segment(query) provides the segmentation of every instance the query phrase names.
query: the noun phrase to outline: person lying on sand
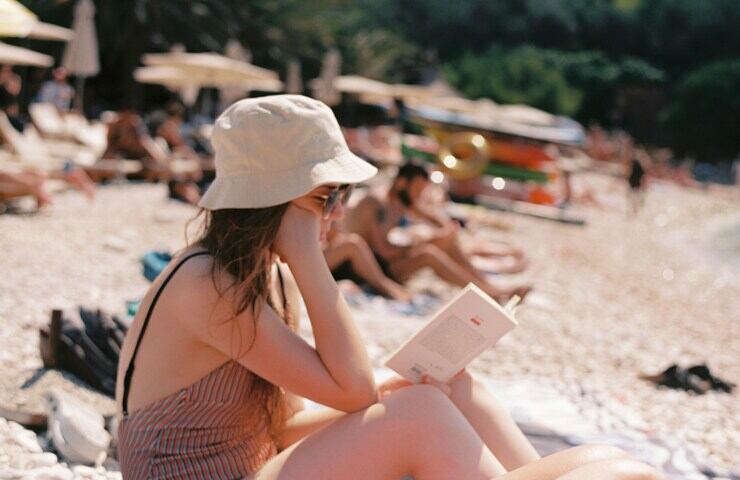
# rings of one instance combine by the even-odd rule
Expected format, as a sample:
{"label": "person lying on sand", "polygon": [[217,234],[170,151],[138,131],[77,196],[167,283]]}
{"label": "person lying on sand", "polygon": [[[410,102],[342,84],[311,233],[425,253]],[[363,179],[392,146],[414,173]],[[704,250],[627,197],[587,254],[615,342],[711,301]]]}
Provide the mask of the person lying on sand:
{"label": "person lying on sand", "polygon": [[[394,181],[385,195],[368,194],[348,214],[344,224],[347,231],[359,235],[367,242],[384,272],[394,280],[403,283],[419,270],[429,267],[442,279],[457,286],[464,286],[472,282],[501,303],[514,295],[525,296],[530,290],[529,286],[504,287],[493,283],[471,263],[469,256],[461,249],[458,239],[459,224],[440,215],[427,213],[419,202],[430,183],[428,171],[421,165],[407,163],[400,168]],[[424,218],[435,226],[433,234],[424,239],[412,240],[411,245],[399,246],[389,241],[389,234],[393,228],[399,226],[406,216],[411,214]]]}
{"label": "person lying on sand", "polygon": [[82,169],[69,165],[59,171],[45,171],[29,168],[18,171],[8,171],[0,170],[0,204],[20,197],[31,196],[36,200],[38,209],[52,203],[53,199],[47,188],[47,181],[51,179],[61,180],[76,189],[81,191],[90,199],[94,198],[95,184]]}
{"label": "person lying on sand", "polygon": [[[267,480],[280,479],[365,480],[398,479],[411,474],[415,480],[473,479],[529,480],[658,479],[657,473],[613,447],[581,446],[541,459],[506,411],[474,376],[463,370],[448,385],[429,381],[416,386],[395,377],[377,386],[364,342],[324,258],[320,237],[345,212],[342,203],[330,200],[349,185],[368,180],[377,170],[349,151],[328,105],[294,94],[245,99],[232,105],[217,119],[212,137],[217,159],[217,178],[200,202],[206,221],[201,236],[163,271],[146,295],[124,341],[118,373],[117,402],[122,414],[118,431],[118,454],[123,479],[193,478]],[[305,302],[315,343],[307,343],[295,331],[300,296]],[[301,398],[308,398],[324,407],[304,411]]]}
{"label": "person lying on sand", "polygon": [[381,268],[366,241],[358,235],[339,231],[333,227],[328,233],[324,248],[324,256],[335,280],[351,280],[358,284],[367,284],[381,294],[393,299],[405,302],[411,301],[413,295],[407,289],[387,276]]}
{"label": "person lying on sand", "polygon": [[128,159],[141,161],[144,168],[141,173],[132,178],[154,181],[168,181],[169,197],[193,204],[197,203],[201,195],[196,182],[202,177],[202,172],[198,171],[175,173],[172,168],[173,157],[155,142],[148,132],[142,119],[132,106],[126,105],[116,114],[115,119],[108,125],[107,148],[102,158]]}

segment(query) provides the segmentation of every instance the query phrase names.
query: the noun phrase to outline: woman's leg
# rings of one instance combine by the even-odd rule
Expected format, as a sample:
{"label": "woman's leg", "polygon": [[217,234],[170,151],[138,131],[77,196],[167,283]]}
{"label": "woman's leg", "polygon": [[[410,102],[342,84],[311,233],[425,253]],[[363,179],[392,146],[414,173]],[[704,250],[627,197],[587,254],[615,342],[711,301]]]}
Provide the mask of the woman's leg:
{"label": "woman's leg", "polygon": [[468,255],[464,252],[460,246],[457,233],[451,233],[451,234],[443,237],[439,237],[431,241],[431,243],[439,248],[444,252],[461,267],[480,281],[487,281],[483,275],[471,262]]}
{"label": "woman's leg", "polygon": [[450,390],[450,398],[472,426],[483,441],[508,471],[514,470],[539,459],[539,455],[532,445],[513,420],[506,408],[502,406],[488,390],[486,386],[465,370],[449,382]]}
{"label": "woman's leg", "polygon": [[412,475],[415,480],[465,480],[488,479],[504,473],[503,468],[462,415],[442,392],[432,386],[421,385],[403,388],[363,411],[347,415],[285,450],[267,463],[251,480],[313,480],[353,479],[372,480],[402,479],[404,475]]}
{"label": "woman's leg", "polygon": [[485,279],[480,279],[463,268],[446,253],[436,246],[431,244],[427,244],[411,250],[409,254],[403,258],[394,259],[390,266],[395,278],[404,281],[423,268],[430,268],[441,278],[451,284],[463,287],[469,283],[474,283],[482,289],[489,295],[501,302],[515,294],[523,297],[529,291],[529,287],[502,288],[494,285]]}
{"label": "woman's leg", "polygon": [[[431,242],[431,243],[439,248],[448,255],[454,261],[478,280],[478,282],[485,282],[490,283],[482,271],[475,266],[471,260],[471,254],[464,252],[461,245],[457,234],[453,234],[448,236],[439,238]],[[522,265],[522,261],[518,260],[512,268],[505,268],[496,270],[496,273],[518,273],[522,271],[525,265]],[[522,291],[526,294],[530,287],[525,286],[521,286],[522,290],[515,292],[523,297]]]}
{"label": "woman's leg", "polygon": [[383,272],[364,239],[354,234],[341,234],[324,252],[329,268],[333,269],[346,261],[350,262],[355,273],[370,284],[374,288],[383,294],[397,300],[407,301],[411,299],[411,294],[401,285],[386,276]]}
{"label": "woman's leg", "polygon": [[579,446],[549,456],[508,473],[496,480],[660,480],[664,478],[657,471],[646,465],[631,459],[622,451],[614,447],[602,446]]}
{"label": "woman's leg", "polygon": [[630,459],[626,459],[609,460],[591,463],[575,469],[564,475],[560,476],[557,480],[589,480],[593,479],[606,480],[656,480],[662,478],[660,474],[652,468],[645,464]]}
{"label": "woman's leg", "polygon": [[500,404],[480,381],[465,371],[450,382],[450,398],[496,457],[510,473],[504,476],[501,480],[618,480],[651,480],[661,478],[656,472],[645,464],[629,459],[623,451],[615,447],[594,445],[576,447],[540,460],[537,452],[513,420],[506,409]]}

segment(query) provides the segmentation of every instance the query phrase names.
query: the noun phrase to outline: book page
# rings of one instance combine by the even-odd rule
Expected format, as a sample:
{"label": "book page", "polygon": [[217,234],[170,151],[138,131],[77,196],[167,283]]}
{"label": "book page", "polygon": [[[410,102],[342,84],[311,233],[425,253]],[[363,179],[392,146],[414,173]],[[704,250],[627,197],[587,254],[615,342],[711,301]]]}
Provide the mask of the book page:
{"label": "book page", "polygon": [[444,307],[418,332],[403,344],[386,362],[387,366],[409,380],[418,383],[425,374],[444,383],[461,370],[473,359],[516,326],[516,322],[511,311],[504,309],[477,287],[470,283]]}
{"label": "book page", "polygon": [[486,337],[473,328],[468,326],[465,321],[454,315],[450,315],[431,327],[421,338],[420,345],[447,361],[451,363],[456,364],[463,360],[468,353],[480,347],[485,345]]}

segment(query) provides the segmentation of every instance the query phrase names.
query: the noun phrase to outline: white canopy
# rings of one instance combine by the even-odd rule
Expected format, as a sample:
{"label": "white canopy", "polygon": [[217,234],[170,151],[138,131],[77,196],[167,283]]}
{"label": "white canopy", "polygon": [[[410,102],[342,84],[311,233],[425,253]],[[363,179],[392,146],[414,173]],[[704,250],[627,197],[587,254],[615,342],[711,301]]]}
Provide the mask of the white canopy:
{"label": "white canopy", "polygon": [[0,64],[19,65],[46,67],[53,65],[53,58],[49,56],[31,50],[10,45],[0,42]]}
{"label": "white canopy", "polygon": [[276,79],[242,78],[241,79],[228,76],[194,74],[186,69],[172,66],[150,66],[137,68],[134,72],[134,78],[141,83],[145,83],[163,85],[170,88],[177,89],[191,86],[213,88],[240,87],[245,90],[282,91],[282,82]]}
{"label": "white canopy", "polygon": [[149,66],[166,67],[171,67],[179,69],[193,78],[194,82],[204,85],[210,82],[216,83],[237,82],[252,80],[279,80],[277,73],[245,62],[232,59],[216,53],[163,53],[159,54],[145,54],[142,58],[142,63]]}
{"label": "white canopy", "polygon": [[36,16],[32,12],[15,0],[0,0],[0,37],[27,37],[45,40],[52,40],[69,41],[74,37],[74,33],[70,30],[56,25],[40,22]]}

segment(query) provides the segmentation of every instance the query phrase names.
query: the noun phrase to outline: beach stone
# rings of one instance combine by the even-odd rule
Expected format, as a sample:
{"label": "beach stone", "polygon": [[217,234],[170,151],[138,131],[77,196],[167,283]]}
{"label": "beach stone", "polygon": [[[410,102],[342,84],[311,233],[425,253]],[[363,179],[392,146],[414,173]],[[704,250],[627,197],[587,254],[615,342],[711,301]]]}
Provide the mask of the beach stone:
{"label": "beach stone", "polygon": [[[610,178],[587,174],[574,177],[575,182],[596,190],[605,207],[574,206],[574,213],[587,217],[588,225],[582,228],[513,215],[472,209],[482,219],[474,234],[463,238],[467,245],[495,240],[507,241],[527,251],[531,264],[524,273],[506,277],[508,281],[532,281],[535,289],[519,313],[520,325],[504,341],[475,360],[470,369],[491,380],[550,384],[578,407],[577,415],[594,420],[605,429],[632,430],[682,441],[694,452],[708,451],[715,467],[735,468],[740,457],[738,393],[696,396],[668,389],[659,389],[637,377],[642,373],[659,373],[671,363],[689,364],[708,362],[714,373],[740,384],[740,324],[735,313],[740,311],[740,263],[735,232],[740,221],[737,198],[655,184],[647,194],[645,207],[637,217],[625,217],[624,191]],[[122,184],[101,187],[92,204],[74,191],[58,195],[52,208],[32,216],[0,215],[0,274],[0,401],[35,409],[44,407],[40,399],[47,387],[63,381],[102,412],[111,413],[116,408],[110,399],[77,385],[59,372],[42,372],[38,351],[38,328],[47,323],[50,308],[90,304],[118,314],[125,312],[125,301],[140,298],[150,284],[142,277],[139,257],[148,250],[178,248],[184,244],[185,223],[197,214],[195,208],[168,200],[165,185]],[[407,316],[377,298],[351,307],[376,367],[427,320],[423,316]],[[14,459],[28,454],[29,467],[50,468],[47,446],[30,442],[33,431],[15,430],[0,418],[0,469],[16,468]],[[413,290],[428,291],[442,303],[455,291],[426,270],[409,282]],[[116,466],[105,462],[106,477],[121,478]],[[69,467],[48,474],[74,478]],[[310,341],[310,330],[304,317],[300,329]],[[669,282],[662,275],[667,268],[674,273]],[[654,222],[658,214],[665,217],[660,227]],[[32,377],[31,385],[21,388]]]}

